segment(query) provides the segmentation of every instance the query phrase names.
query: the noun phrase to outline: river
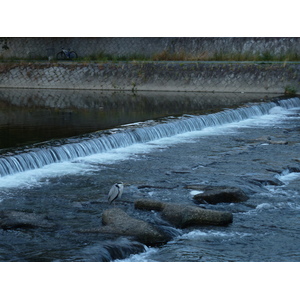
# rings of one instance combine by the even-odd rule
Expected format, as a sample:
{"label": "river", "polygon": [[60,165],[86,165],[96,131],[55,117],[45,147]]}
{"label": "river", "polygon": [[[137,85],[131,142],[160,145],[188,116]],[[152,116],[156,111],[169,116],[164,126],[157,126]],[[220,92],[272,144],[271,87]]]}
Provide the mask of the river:
{"label": "river", "polygon": [[[249,261],[300,261],[299,214],[300,149],[299,136],[300,98],[277,99],[256,94],[143,93],[136,94],[80,91],[0,90],[0,102],[1,112],[0,201],[1,210],[12,210],[46,216],[56,227],[0,229],[0,261],[132,261],[153,262]],[[125,237],[115,237],[93,233],[82,234],[77,231],[101,226],[102,212],[109,207],[106,198],[111,185],[121,179],[125,185],[122,201],[115,203],[130,215],[146,220],[150,217],[133,208],[133,201],[142,198],[156,199],[162,201],[197,205],[193,202],[193,195],[202,192],[186,189],[186,185],[197,185],[232,186],[241,188],[250,198],[244,203],[201,204],[206,208],[233,212],[233,223],[225,227],[206,226],[180,229],[167,226],[173,237],[168,243],[157,247],[149,247]],[[152,211],[152,219],[161,221],[159,213]]]}

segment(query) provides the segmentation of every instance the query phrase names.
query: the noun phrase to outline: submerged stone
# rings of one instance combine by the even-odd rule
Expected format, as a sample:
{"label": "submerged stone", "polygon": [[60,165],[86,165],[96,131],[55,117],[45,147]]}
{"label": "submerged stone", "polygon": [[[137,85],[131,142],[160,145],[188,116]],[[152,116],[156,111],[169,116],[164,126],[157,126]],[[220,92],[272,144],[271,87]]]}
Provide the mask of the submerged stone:
{"label": "submerged stone", "polygon": [[39,228],[37,227],[46,228],[51,228],[55,226],[55,224],[48,220],[46,216],[33,213],[30,213],[12,210],[2,210],[4,211],[0,211],[0,228],[5,229],[26,228]]}
{"label": "submerged stone", "polygon": [[261,176],[249,180],[249,182],[260,186],[270,185],[279,186],[283,185],[283,182],[276,178],[272,177],[272,178],[265,176]]}
{"label": "submerged stone", "polygon": [[288,171],[291,172],[300,173],[300,167],[296,166],[288,166]]}
{"label": "submerged stone", "polygon": [[[219,186],[204,186],[206,187],[201,186],[201,190],[204,191],[198,194],[197,194],[193,197],[195,201],[202,204],[204,203],[215,204],[223,202],[228,203],[235,203],[247,201],[249,197],[239,188],[235,187]],[[198,186],[196,186],[191,186],[187,188],[194,188]]]}

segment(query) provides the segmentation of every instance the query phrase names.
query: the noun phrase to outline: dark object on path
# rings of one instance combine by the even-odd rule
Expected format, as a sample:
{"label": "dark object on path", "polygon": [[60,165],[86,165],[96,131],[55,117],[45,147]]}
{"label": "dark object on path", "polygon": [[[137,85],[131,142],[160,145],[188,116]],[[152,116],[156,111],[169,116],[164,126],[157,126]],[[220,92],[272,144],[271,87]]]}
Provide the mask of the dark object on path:
{"label": "dark object on path", "polygon": [[78,57],[77,53],[73,50],[67,49],[62,48],[61,51],[56,54],[56,59],[59,60],[63,60],[70,59],[70,60],[78,58]]}

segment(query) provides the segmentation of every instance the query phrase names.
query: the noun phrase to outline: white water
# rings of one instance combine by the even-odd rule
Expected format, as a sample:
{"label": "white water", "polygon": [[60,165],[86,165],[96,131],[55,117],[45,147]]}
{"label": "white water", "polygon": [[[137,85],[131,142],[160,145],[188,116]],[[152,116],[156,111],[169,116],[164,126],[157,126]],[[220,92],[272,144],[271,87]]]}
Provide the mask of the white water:
{"label": "white water", "polygon": [[[201,230],[195,229],[188,233],[179,236],[175,238],[171,241],[167,243],[165,247],[175,245],[179,243],[183,243],[191,241],[195,242],[210,241],[214,241],[218,240],[220,241],[224,240],[228,241],[229,240],[242,239],[251,236],[251,233],[241,232],[224,232],[216,230]],[[152,258],[156,256],[154,255],[159,255],[160,250],[159,248],[145,247],[145,251],[141,253],[131,255],[127,258],[122,260],[115,260],[118,262],[153,262],[156,260]]]}
{"label": "white water", "polygon": [[[296,105],[300,105],[300,98],[294,98],[280,101],[280,107],[275,105],[275,103],[266,103],[245,108],[240,108],[236,110],[227,110],[213,115],[209,115],[212,126],[208,126],[197,130],[180,133],[151,140],[149,136],[146,142],[131,142],[136,131],[141,130],[147,135],[148,130],[158,132],[158,136],[171,134],[167,131],[176,132],[176,127],[181,128],[181,123],[189,122],[187,123],[199,122],[199,117],[195,117],[150,127],[140,128],[125,134],[130,140],[129,144],[118,143],[119,147],[113,148],[108,146],[104,152],[96,153],[80,157],[82,153],[78,149],[79,157],[76,157],[77,153],[73,148],[74,144],[69,144],[58,147],[52,147],[49,151],[46,149],[40,149],[43,157],[49,159],[45,153],[50,151],[53,155],[54,148],[64,149],[64,155],[68,154],[68,157],[62,156],[66,161],[50,163],[34,169],[22,170],[17,162],[19,172],[0,177],[0,188],[5,189],[19,187],[28,187],[38,184],[45,184],[49,178],[67,175],[88,173],[98,169],[100,164],[102,169],[107,165],[121,160],[132,159],[139,159],[145,154],[156,149],[161,151],[174,144],[179,143],[183,143],[188,140],[190,141],[194,138],[213,135],[223,135],[231,133],[237,133],[238,127],[272,126],[283,119],[285,115],[291,112],[286,107],[293,109]],[[83,150],[89,143],[94,144],[94,141],[85,140],[80,143],[76,143],[76,148]],[[36,162],[38,159],[35,150],[29,153]],[[294,176],[289,174],[279,180],[285,181]],[[106,137],[104,137],[105,142],[102,141],[101,144],[108,143]],[[118,135],[112,134],[115,140]],[[24,161],[28,154],[24,153]],[[71,155],[70,151],[76,152]],[[225,121],[222,117],[226,115]],[[71,159],[72,155],[76,156]],[[171,125],[166,127],[163,125]],[[103,139],[99,137],[97,140]],[[12,157],[14,161],[17,159]],[[29,165],[25,162],[25,166]]]}
{"label": "white water", "polygon": [[[260,204],[256,206],[256,208],[245,213],[240,214],[246,214],[250,215],[257,214],[261,213],[262,211],[283,209],[300,210],[300,204],[296,204],[300,198],[298,191],[289,190],[284,189],[292,182],[300,179],[300,173],[296,172],[290,172],[286,169],[282,174],[274,176],[285,184],[282,186],[266,185],[267,192],[260,194],[274,201],[273,202],[265,202]],[[273,200],[275,199],[278,201]]]}
{"label": "white water", "polygon": [[274,176],[277,178],[281,181],[286,185],[290,183],[292,181],[296,180],[300,178],[300,173],[298,172],[290,172],[287,170],[282,173],[282,174]]}
{"label": "white water", "polygon": [[192,196],[196,196],[195,195],[204,193],[204,191],[195,190],[191,190],[193,191],[190,191],[190,193]]}

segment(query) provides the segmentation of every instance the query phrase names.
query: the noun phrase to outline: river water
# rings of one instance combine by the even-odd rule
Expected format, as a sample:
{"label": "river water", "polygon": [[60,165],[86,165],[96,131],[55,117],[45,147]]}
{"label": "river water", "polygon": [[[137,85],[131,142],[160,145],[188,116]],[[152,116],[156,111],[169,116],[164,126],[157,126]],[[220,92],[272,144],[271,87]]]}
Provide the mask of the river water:
{"label": "river water", "polygon": [[[0,168],[0,210],[12,210],[46,216],[56,226],[49,228],[21,228],[0,230],[0,261],[159,261],[182,262],[215,261],[300,261],[299,225],[300,193],[300,140],[299,136],[300,98],[266,99],[265,95],[174,93],[114,94],[101,92],[75,91],[0,90],[1,123],[0,128],[1,145]],[[158,212],[145,213],[134,209],[132,201],[142,198],[156,199],[162,201],[197,205],[193,202],[193,195],[202,191],[188,190],[186,185],[199,185],[232,186],[241,188],[250,198],[242,203],[209,205],[200,204],[206,208],[233,212],[233,223],[225,227],[208,226],[179,229],[163,224],[173,237],[167,244],[157,247],[147,247],[126,237],[114,237],[101,234],[89,233],[83,234],[78,231],[101,226],[102,211],[109,208],[106,199],[110,186],[121,179],[125,184],[122,200],[116,204],[132,216],[163,225]]]}

